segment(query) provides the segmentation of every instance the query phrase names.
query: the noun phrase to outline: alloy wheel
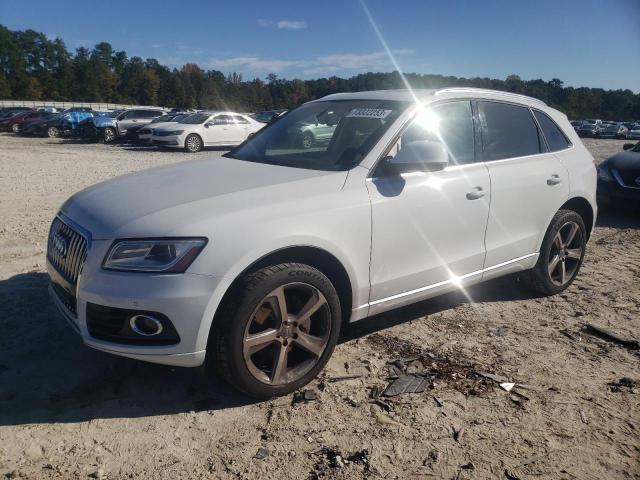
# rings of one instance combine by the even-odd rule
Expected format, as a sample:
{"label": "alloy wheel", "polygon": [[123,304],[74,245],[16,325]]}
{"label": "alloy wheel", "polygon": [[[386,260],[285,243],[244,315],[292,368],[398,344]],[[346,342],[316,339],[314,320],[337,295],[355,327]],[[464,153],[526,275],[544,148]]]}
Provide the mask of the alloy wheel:
{"label": "alloy wheel", "polygon": [[562,286],[566,284],[572,280],[576,273],[580,264],[584,248],[584,241],[581,229],[577,223],[573,221],[569,221],[562,226],[558,231],[552,243],[549,256],[548,271],[550,279],[555,285]]}
{"label": "alloy wheel", "polygon": [[111,129],[107,128],[104,132],[104,140],[107,144],[108,143],[114,140],[115,136],[115,132]]}
{"label": "alloy wheel", "polygon": [[59,132],[57,128],[55,127],[49,127],[47,131],[48,136],[52,138],[57,137],[59,134]]}
{"label": "alloy wheel", "polygon": [[324,295],[315,287],[309,284],[296,282],[280,286],[265,296],[254,311],[245,329],[243,341],[243,357],[247,368],[253,377],[263,383],[270,385],[284,385],[298,380],[311,370],[319,361],[328,344],[331,331],[331,311]]}
{"label": "alloy wheel", "polygon": [[19,129],[19,128],[18,124],[14,124],[13,126],[12,124],[12,129],[13,133],[18,133]]}
{"label": "alloy wheel", "polygon": [[195,136],[190,136],[187,140],[187,149],[191,152],[197,152],[199,151],[201,146],[200,141],[198,137],[194,135]]}

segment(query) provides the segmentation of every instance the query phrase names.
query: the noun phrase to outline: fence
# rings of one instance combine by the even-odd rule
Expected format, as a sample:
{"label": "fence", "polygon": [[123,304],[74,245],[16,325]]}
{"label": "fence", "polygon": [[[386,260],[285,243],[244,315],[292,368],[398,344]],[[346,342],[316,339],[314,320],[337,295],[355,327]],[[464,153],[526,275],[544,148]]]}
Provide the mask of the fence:
{"label": "fence", "polygon": [[77,107],[81,107],[90,108],[94,110],[109,110],[133,108],[162,108],[162,107],[130,105],[111,103],[81,102],[49,101],[19,100],[0,100],[0,108],[7,107],[30,107],[34,108],[45,107],[54,107],[58,109],[63,109]]}

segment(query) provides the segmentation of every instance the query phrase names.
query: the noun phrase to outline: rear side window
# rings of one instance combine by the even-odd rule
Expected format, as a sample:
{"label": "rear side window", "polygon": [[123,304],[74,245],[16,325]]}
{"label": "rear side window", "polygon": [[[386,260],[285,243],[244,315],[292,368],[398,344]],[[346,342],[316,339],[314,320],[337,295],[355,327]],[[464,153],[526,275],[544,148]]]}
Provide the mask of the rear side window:
{"label": "rear side window", "polygon": [[483,160],[487,161],[526,156],[541,153],[543,149],[539,130],[528,108],[510,104],[494,102],[478,101],[478,112],[483,134]]}
{"label": "rear side window", "polygon": [[246,118],[243,117],[238,115],[233,115],[232,117],[235,123],[240,124],[247,124],[249,123]]}
{"label": "rear side window", "polygon": [[541,128],[550,151],[559,151],[568,148],[571,144],[560,128],[557,125],[549,116],[542,112],[534,109],[534,114]]}

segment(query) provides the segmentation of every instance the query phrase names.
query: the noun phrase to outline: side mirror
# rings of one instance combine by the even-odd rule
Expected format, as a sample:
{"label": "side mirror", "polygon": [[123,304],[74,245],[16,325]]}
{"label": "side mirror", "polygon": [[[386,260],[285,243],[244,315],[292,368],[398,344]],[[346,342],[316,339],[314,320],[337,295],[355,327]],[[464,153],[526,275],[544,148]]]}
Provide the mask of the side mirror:
{"label": "side mirror", "polygon": [[203,125],[205,126],[203,127],[208,128],[212,126],[216,124],[213,122],[208,122]]}
{"label": "side mirror", "polygon": [[635,145],[636,144],[630,143],[625,143],[623,146],[623,150],[627,150],[632,149]]}
{"label": "side mirror", "polygon": [[412,169],[422,171],[436,171],[443,170],[449,163],[449,155],[445,147],[441,143],[427,140],[420,140],[407,143],[401,147],[400,151],[388,162],[393,166],[397,168],[399,172],[405,172]]}

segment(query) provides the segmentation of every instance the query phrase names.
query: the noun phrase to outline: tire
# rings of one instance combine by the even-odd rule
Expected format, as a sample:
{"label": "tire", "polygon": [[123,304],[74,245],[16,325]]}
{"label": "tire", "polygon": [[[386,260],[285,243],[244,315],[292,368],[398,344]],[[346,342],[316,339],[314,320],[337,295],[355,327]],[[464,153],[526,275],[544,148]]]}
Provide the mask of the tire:
{"label": "tire", "polygon": [[11,128],[11,129],[13,133],[18,133],[19,131],[19,125],[17,124],[13,124]]}
{"label": "tire", "polygon": [[[320,271],[307,265],[295,263],[284,263],[258,270],[245,276],[224,303],[212,329],[207,350],[207,366],[216,370],[219,376],[239,390],[252,397],[262,399],[285,395],[305,385],[315,378],[329,360],[339,337],[341,322],[340,300],[334,287],[328,278]],[[287,315],[287,322],[281,322],[279,291],[284,295]],[[301,313],[306,310],[312,312],[307,316]],[[279,363],[283,354],[286,360]],[[284,370],[277,367],[284,363]],[[303,345],[314,347],[308,350]]]}
{"label": "tire", "polygon": [[315,143],[315,140],[313,134],[309,132],[305,132],[301,135],[300,142],[300,146],[305,149],[309,149],[313,147]]}
{"label": "tire", "polygon": [[544,295],[552,295],[562,292],[572,284],[579,271],[583,261],[586,248],[586,229],[582,217],[577,213],[571,210],[559,210],[553,218],[544,238],[537,263],[533,269],[523,274],[521,278],[526,287]]}
{"label": "tire", "polygon": [[203,146],[202,140],[200,136],[196,134],[191,134],[186,137],[185,142],[184,148],[187,153],[196,153],[202,150]]}
{"label": "tire", "polygon": [[61,134],[60,133],[57,127],[48,127],[46,133],[46,135],[50,138],[55,138],[59,136]]}
{"label": "tire", "polygon": [[103,134],[103,139],[104,143],[112,143],[116,138],[116,133],[115,129],[111,127],[108,127],[104,129]]}

